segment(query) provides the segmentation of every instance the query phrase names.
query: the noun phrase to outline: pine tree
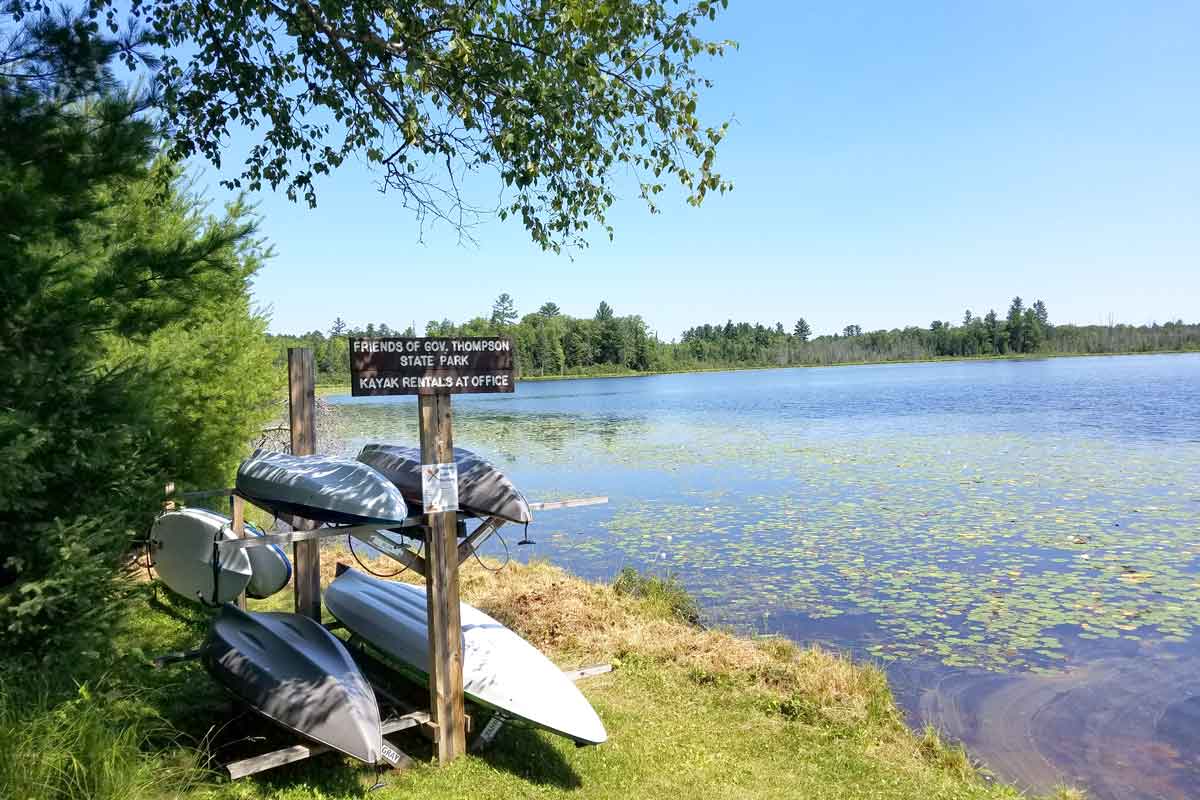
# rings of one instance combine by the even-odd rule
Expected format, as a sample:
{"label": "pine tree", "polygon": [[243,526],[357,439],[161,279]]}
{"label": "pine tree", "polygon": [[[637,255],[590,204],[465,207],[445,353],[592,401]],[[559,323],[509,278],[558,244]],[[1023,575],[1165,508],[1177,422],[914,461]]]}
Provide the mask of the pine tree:
{"label": "pine tree", "polygon": [[800,318],[796,323],[792,334],[801,342],[807,342],[811,334],[811,329],[805,318]]}
{"label": "pine tree", "polygon": [[1042,325],[1034,309],[1030,308],[1025,311],[1023,317],[1023,331],[1022,352],[1035,352],[1041,348],[1045,337]]}
{"label": "pine tree", "polygon": [[1033,304],[1032,309],[1037,320],[1044,329],[1048,329],[1050,325],[1048,314],[1048,310],[1044,302],[1039,299]]}
{"label": "pine tree", "polygon": [[109,63],[122,47],[74,20],[62,25],[40,18],[0,44],[7,68],[0,71],[0,325],[0,522],[6,549],[0,565],[0,634],[4,658],[45,665],[53,659],[72,659],[73,670],[102,659],[131,587],[121,575],[132,537],[145,530],[146,511],[162,499],[162,483],[169,477],[185,487],[228,485],[232,463],[272,406],[275,385],[262,317],[253,314],[248,287],[262,255],[248,208],[236,202],[221,216],[211,216],[200,199],[188,195],[182,169],[156,157],[156,130],[141,113],[148,99],[117,84]]}
{"label": "pine tree", "polygon": [[984,319],[984,324],[991,354],[999,354],[1003,352],[1000,328],[998,316],[994,309],[989,309]]}
{"label": "pine tree", "polygon": [[1010,350],[1015,353],[1023,353],[1025,336],[1024,325],[1024,308],[1022,299],[1018,296],[1013,299],[1008,313],[1007,322],[1009,345]]}
{"label": "pine tree", "polygon": [[337,337],[345,335],[347,329],[347,325],[343,319],[339,315],[334,321],[329,332],[331,337]]}
{"label": "pine tree", "polygon": [[501,328],[509,326],[516,322],[518,316],[513,299],[508,293],[502,293],[495,302],[492,310],[491,321],[492,325]]}

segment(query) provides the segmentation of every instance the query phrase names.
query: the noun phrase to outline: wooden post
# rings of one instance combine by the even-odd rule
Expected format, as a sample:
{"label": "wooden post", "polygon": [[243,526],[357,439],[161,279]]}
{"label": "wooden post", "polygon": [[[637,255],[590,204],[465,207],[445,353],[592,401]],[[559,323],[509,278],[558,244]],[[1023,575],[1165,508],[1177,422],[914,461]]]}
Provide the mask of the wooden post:
{"label": "wooden post", "polygon": [[[230,496],[231,507],[232,527],[233,532],[238,539],[245,539],[245,500],[240,496],[234,494]],[[246,595],[244,591],[236,597],[236,604],[239,609],[246,610]]]}
{"label": "wooden post", "polygon": [[[437,724],[436,739],[439,761],[446,764],[466,752],[460,615],[458,577],[457,512],[449,511],[429,515],[426,531],[426,579],[428,610],[428,631],[432,664],[429,677],[432,720]],[[449,394],[422,395],[418,398],[422,464],[453,464],[451,398]]]}
{"label": "wooden post", "polygon": [[[291,452],[295,455],[310,455],[316,453],[315,380],[313,350],[306,348],[288,348],[288,366]],[[320,575],[320,540],[295,542],[293,549],[295,600],[295,611],[317,621],[321,619]],[[309,520],[297,520],[295,527],[305,530],[315,527]]]}

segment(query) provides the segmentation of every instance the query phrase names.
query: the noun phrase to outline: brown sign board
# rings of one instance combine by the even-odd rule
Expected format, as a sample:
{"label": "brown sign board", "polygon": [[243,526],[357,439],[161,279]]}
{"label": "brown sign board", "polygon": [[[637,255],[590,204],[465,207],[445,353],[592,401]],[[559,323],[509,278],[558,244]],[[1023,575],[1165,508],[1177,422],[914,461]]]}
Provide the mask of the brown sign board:
{"label": "brown sign board", "polygon": [[514,371],[514,343],[509,337],[391,337],[381,338],[349,337],[349,348],[352,396],[513,392],[515,388]]}

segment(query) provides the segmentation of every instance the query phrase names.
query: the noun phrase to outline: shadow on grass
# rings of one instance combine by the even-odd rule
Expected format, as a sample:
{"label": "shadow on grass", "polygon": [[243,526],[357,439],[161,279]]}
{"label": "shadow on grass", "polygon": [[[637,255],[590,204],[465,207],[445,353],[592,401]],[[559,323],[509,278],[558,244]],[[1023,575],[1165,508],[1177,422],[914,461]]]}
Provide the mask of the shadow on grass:
{"label": "shadow on grass", "polygon": [[566,790],[576,789],[582,787],[582,779],[565,758],[560,749],[548,741],[548,735],[510,722],[502,729],[493,745],[481,754],[481,758],[496,769],[503,770],[536,784],[555,787]]}
{"label": "shadow on grass", "polygon": [[319,796],[330,798],[356,798],[369,797],[367,790],[375,783],[376,775],[373,769],[337,753],[327,753],[299,762],[293,763],[242,779],[246,783],[251,783],[258,789],[253,796],[270,796],[294,791],[299,787],[319,787]]}
{"label": "shadow on grass", "polygon": [[[261,788],[253,796],[266,796],[303,786],[319,787],[323,797],[360,797],[375,780],[374,772],[362,764],[336,752],[327,752],[301,761],[284,765],[244,778],[238,782]],[[224,766],[233,762],[265,754],[305,742],[303,738],[280,727],[241,704],[233,703],[233,713],[225,713],[204,742],[210,758],[209,768],[225,779]]]}
{"label": "shadow on grass", "polygon": [[165,615],[185,628],[189,634],[194,635],[198,643],[204,638],[212,621],[214,610],[179,597],[158,584],[151,584],[143,590],[147,597],[147,603],[151,610]]}

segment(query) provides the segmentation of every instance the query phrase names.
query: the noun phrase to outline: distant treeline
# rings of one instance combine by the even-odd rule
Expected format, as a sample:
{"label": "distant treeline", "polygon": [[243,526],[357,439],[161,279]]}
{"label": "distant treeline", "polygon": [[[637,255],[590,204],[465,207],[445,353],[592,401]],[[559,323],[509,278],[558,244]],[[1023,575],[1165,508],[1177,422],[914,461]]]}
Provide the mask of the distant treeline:
{"label": "distant treeline", "polygon": [[563,315],[556,304],[547,302],[535,312],[519,317],[512,298],[505,293],[498,298],[490,314],[457,324],[449,320],[429,321],[422,332],[374,324],[351,329],[339,317],[328,333],[316,330],[302,335],[273,335],[281,365],[288,346],[308,346],[314,350],[321,382],[344,383],[349,381],[347,336],[452,335],[509,335],[516,341],[519,371],[526,376],[586,375],[765,366],[814,365],[1033,354],[1087,354],[1200,350],[1200,323],[1173,322],[1140,326],[1122,325],[1052,325],[1046,305],[1040,300],[1027,307],[1020,297],[1014,298],[1003,317],[992,310],[980,317],[968,310],[959,324],[935,319],[929,326],[866,331],[851,323],[839,333],[815,336],[803,317],[787,329],[781,321],[773,326],[735,321],[697,326],[684,331],[679,341],[662,342],[639,315],[617,316],[610,305],[602,301],[591,319]]}

